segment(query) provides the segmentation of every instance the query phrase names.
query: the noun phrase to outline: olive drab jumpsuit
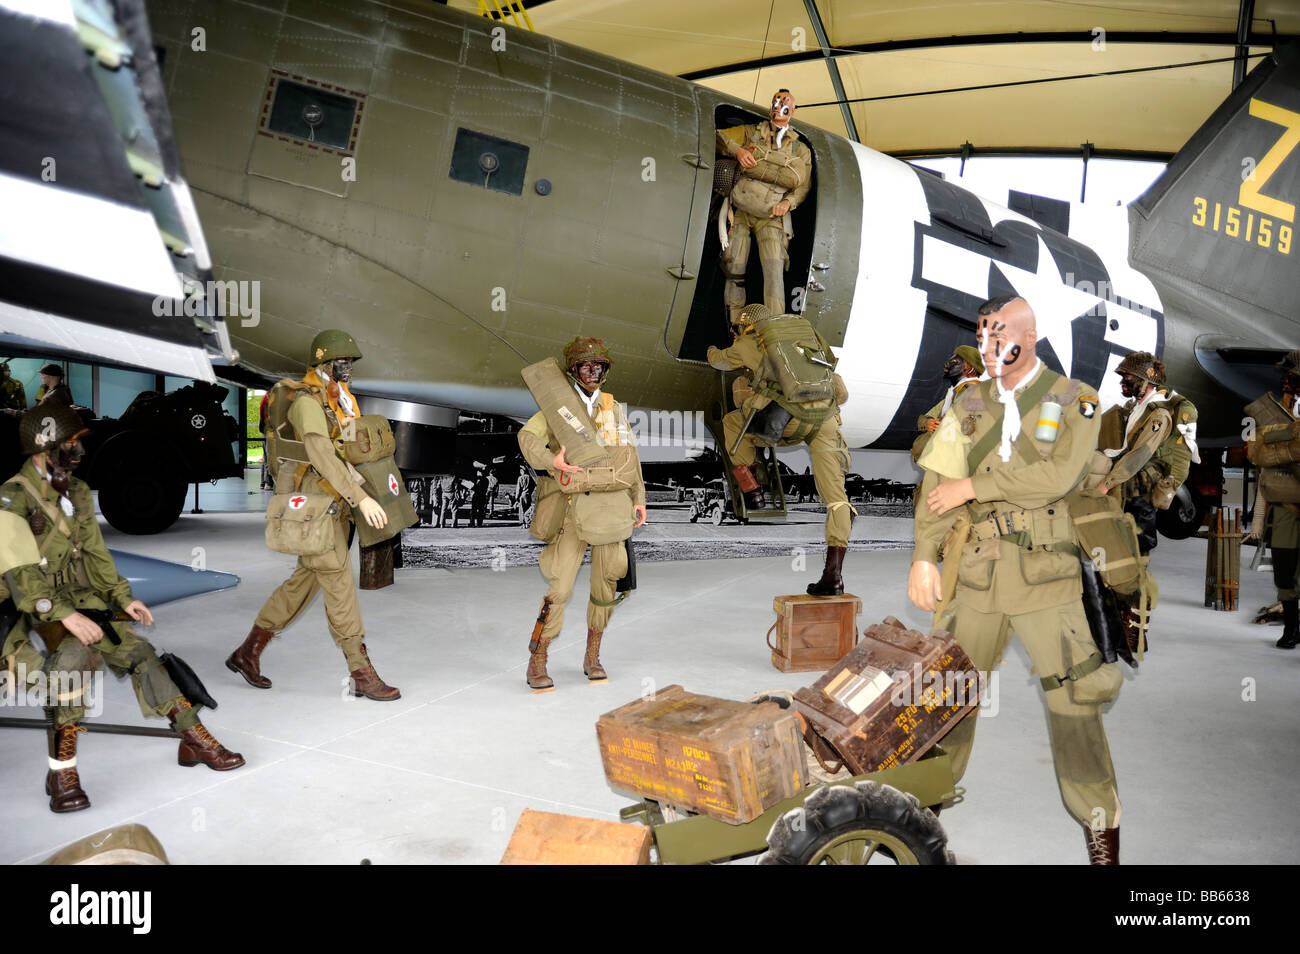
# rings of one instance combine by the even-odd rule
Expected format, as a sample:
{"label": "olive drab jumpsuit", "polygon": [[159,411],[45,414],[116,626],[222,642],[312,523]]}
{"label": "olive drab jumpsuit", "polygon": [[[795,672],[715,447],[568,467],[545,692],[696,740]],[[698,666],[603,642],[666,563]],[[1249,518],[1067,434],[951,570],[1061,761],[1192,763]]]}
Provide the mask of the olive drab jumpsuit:
{"label": "olive drab jumpsuit", "polygon": [[[763,302],[774,316],[787,311],[784,278],[788,243],[791,236],[789,216],[771,217],[770,210],[781,200],[789,201],[791,213],[804,201],[811,187],[812,154],[797,132],[788,126],[778,148],[777,131],[769,120],[756,125],[748,125],[719,130],[716,137],[718,152],[732,158],[741,147],[750,149],[761,166],[742,172],[733,187],[730,199],[734,218],[728,236],[728,248],[722,253],[720,264],[726,277],[725,302],[733,317],[746,302],[744,280],[749,257],[751,232],[757,242],[764,279]],[[742,209],[742,203],[753,209],[767,209],[762,215]],[[764,181],[756,177],[764,173],[778,182]]]}
{"label": "olive drab jumpsuit", "polygon": [[[949,412],[960,424],[961,451],[974,461],[970,473],[976,500],[935,517],[924,502],[943,478],[932,470],[925,473],[916,514],[914,560],[938,564],[941,545],[963,509],[969,513],[972,528],[963,541],[950,541],[945,550],[961,562],[954,595],[935,618],[934,631],[948,630],[986,676],[998,667],[1013,631],[1026,648],[1045,692],[1056,775],[1066,809],[1082,825],[1117,829],[1121,808],[1100,707],[1117,696],[1123,678],[1115,664],[1103,664],[1092,638],[1083,606],[1079,557],[1065,497],[1085,479],[1097,441],[1099,418],[1096,392],[1087,385],[1056,374],[1041,365],[1016,391],[1022,407],[1023,431],[1006,463],[998,453],[1003,408],[988,380],[964,390]],[[976,722],[974,714],[958,724],[945,739],[957,780],[964,774],[973,745]],[[1044,401],[1062,406],[1059,434],[1053,442],[1036,440],[1033,422],[1039,421]]]}
{"label": "olive drab jumpsuit", "polygon": [[71,634],[44,638],[49,655],[44,660],[29,640],[29,631],[64,618],[81,609],[126,608],[133,600],[130,583],[118,573],[99,528],[89,485],[70,476],[66,502],[37,469],[30,457],[16,476],[0,487],[0,509],[21,518],[31,529],[44,563],[14,567],[4,574],[3,582],[24,617],[9,635],[0,654],[13,673],[21,665],[29,675],[44,671],[47,686],[77,686],[77,697],[61,698],[55,712],[56,728],[80,723],[86,711],[85,678],[69,678],[70,674],[94,672],[101,658],[115,674],[130,676],[143,715],[165,716],[180,707],[174,723],[180,732],[194,727],[199,721],[199,706],[189,707],[149,641],[134,633],[127,622],[109,623],[119,642],[115,644],[108,634],[88,648]]}
{"label": "olive drab jumpsuit", "polygon": [[[575,518],[574,497],[570,494],[562,529],[558,536],[548,543],[539,557],[539,566],[549,585],[546,596],[550,608],[538,638],[543,645],[559,635],[563,624],[565,605],[572,595],[574,584],[588,547]],[[590,598],[587,609],[587,623],[590,631],[604,633],[617,602],[616,584],[628,571],[627,551],[623,542],[591,544]],[[554,471],[553,462],[561,444],[550,431],[542,412],[538,412],[525,425],[518,435],[519,446],[529,465],[558,479],[563,475]],[[627,446],[635,456],[635,439],[622,406],[608,392],[598,392],[593,422],[596,426],[598,440],[604,447]],[[631,489],[592,493],[588,497],[607,508],[613,517],[626,516],[626,537],[633,535],[633,507],[645,505],[645,489],[638,459]]]}
{"label": "olive drab jumpsuit", "polygon": [[[322,555],[299,557],[294,572],[268,599],[256,618],[256,626],[276,634],[297,620],[320,591],[324,596],[328,628],[335,643],[342,649],[351,670],[366,668],[369,664],[362,648],[365,633],[349,555],[348,531],[353,509],[369,496],[336,451],[333,442],[341,434],[341,426],[352,419],[341,406],[332,406],[314,370],[303,377],[306,388],[299,390],[289,409],[288,418],[297,438],[304,443],[310,466],[285,461],[276,475],[277,492],[332,493],[341,500],[334,521],[334,547]],[[303,471],[302,483],[294,488],[291,483],[298,469]]]}
{"label": "olive drab jumpsuit", "polygon": [[[852,459],[840,430],[841,420],[838,405],[848,398],[846,393],[837,393],[835,398],[809,402],[790,406],[822,420],[802,421],[796,415],[783,431],[782,444],[807,443],[811,459],[814,479],[818,494],[827,508],[825,535],[828,546],[847,547],[855,512],[848,500],[844,482]],[[731,453],[752,409],[765,407],[770,398],[741,384],[736,390],[738,408],[727,413],[722,420],[726,449],[734,466],[751,466],[756,461],[756,441],[751,433],[745,432],[735,453]],[[764,371],[766,356],[755,332],[748,330],[727,349],[709,348],[707,358],[710,365],[719,370],[746,369],[760,388],[766,383]],[[837,392],[842,385],[836,375]]]}

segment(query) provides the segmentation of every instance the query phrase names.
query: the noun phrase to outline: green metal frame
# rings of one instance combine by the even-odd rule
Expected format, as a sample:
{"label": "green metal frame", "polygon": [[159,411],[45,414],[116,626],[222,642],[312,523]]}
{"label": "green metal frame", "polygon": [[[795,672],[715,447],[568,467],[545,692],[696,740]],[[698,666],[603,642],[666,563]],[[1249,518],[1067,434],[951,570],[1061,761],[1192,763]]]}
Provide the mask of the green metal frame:
{"label": "green metal frame", "polygon": [[[704,815],[695,815],[675,821],[666,821],[660,803],[649,799],[624,808],[619,817],[625,821],[635,820],[650,827],[654,837],[660,864],[688,865],[719,862],[767,850],[767,836],[776,820],[791,809],[802,806],[807,797],[820,788],[821,784],[808,787],[798,794],[773,806],[751,822],[736,826]],[[868,780],[886,784],[917,797],[922,806],[947,804],[959,800],[952,769],[951,757],[936,745],[922,760],[882,771],[860,775],[828,783],[835,785],[849,785]]]}

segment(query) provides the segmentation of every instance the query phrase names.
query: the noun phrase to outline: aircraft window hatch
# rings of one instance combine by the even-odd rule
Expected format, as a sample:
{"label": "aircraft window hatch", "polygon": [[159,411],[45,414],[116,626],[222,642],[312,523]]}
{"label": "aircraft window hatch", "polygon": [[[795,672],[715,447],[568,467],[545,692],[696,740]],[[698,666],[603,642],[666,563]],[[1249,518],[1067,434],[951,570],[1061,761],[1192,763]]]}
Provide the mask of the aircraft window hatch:
{"label": "aircraft window hatch", "polygon": [[276,84],[267,124],[270,131],[349,152],[354,144],[354,128],[358,110],[358,100],[352,97],[331,92],[312,86],[280,78]]}
{"label": "aircraft window hatch", "polygon": [[459,127],[454,147],[449,175],[455,180],[514,195],[522,194],[530,147],[518,143]]}

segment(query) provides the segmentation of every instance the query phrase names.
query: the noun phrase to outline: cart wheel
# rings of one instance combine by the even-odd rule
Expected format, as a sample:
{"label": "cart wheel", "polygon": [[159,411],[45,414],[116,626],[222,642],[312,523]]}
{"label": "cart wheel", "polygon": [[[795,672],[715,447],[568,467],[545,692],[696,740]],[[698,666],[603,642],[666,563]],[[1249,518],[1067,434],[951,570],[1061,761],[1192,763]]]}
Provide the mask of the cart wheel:
{"label": "cart wheel", "polygon": [[716,526],[721,526],[724,520],[725,515],[723,509],[719,507],[714,509],[712,516],[712,523]]}
{"label": "cart wheel", "polygon": [[823,786],[806,799],[803,807],[793,809],[777,820],[768,836],[769,850],[758,858],[758,864],[810,865],[819,864],[923,864],[946,865],[955,863],[942,827],[930,811],[921,808],[916,797],[887,785],[864,780],[851,787],[843,785]]}

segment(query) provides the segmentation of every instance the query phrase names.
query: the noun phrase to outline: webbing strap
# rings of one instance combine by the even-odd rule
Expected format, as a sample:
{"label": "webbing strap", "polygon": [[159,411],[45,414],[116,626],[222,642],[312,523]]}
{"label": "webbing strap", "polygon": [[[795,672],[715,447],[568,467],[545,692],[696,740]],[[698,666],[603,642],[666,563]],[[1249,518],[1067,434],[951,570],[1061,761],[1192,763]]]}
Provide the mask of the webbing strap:
{"label": "webbing strap", "polygon": [[617,595],[613,601],[603,601],[598,599],[593,596],[589,596],[589,601],[594,605],[602,607],[613,607],[618,605],[630,595],[630,591],[626,591]]}
{"label": "webbing strap", "polygon": [[[51,519],[58,530],[73,543],[75,551],[79,554],[79,540],[74,537],[73,531],[69,527],[62,511],[47,500],[31,482],[21,473],[14,476],[14,480],[20,484],[34,500],[47,516]],[[52,535],[47,535],[39,548],[40,557],[45,558],[45,551],[52,539]]]}
{"label": "webbing strap", "polygon": [[1083,661],[1070,667],[1064,673],[1040,678],[1040,683],[1044,691],[1051,691],[1064,685],[1066,680],[1072,680],[1077,681],[1099,669],[1103,663],[1101,652],[1097,651]]}
{"label": "webbing strap", "polygon": [[[1006,410],[999,404],[1000,409],[991,426],[978,443],[973,446],[967,457],[968,471],[973,474],[980,463],[1001,439],[1001,426]],[[1016,402],[1023,420],[1034,405],[1038,404],[1041,400],[1061,376],[1044,367],[1037,380],[1023,392]],[[1023,457],[1026,449],[1020,446],[1020,439],[1016,443]],[[1042,459],[1036,452],[1030,462]],[[1022,426],[1021,439],[1026,437]],[[1028,449],[1033,449],[1033,444],[1027,444]]]}

